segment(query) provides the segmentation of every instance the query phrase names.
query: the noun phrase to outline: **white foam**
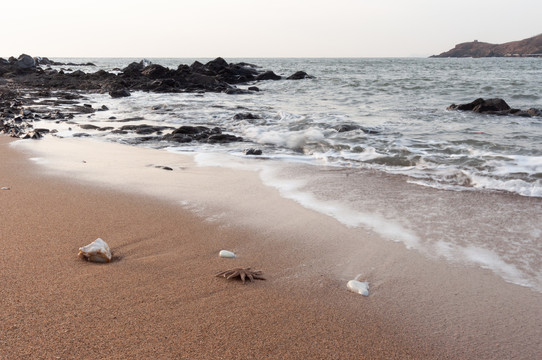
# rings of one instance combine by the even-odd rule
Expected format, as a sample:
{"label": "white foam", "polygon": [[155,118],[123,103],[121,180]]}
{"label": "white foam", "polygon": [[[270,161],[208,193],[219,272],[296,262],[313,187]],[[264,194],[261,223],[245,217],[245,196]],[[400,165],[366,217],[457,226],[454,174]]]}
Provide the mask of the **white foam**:
{"label": "white foam", "polygon": [[306,208],[332,217],[348,227],[365,227],[390,240],[404,243],[408,249],[419,249],[419,238],[415,233],[392,220],[383,217],[374,213],[357,211],[338,201],[330,200],[321,200],[308,191],[302,191],[307,182],[301,179],[287,179],[277,176],[278,166],[267,165],[262,162],[247,162],[243,159],[216,153],[198,153],[194,159],[199,166],[212,166],[225,167],[240,170],[258,171],[263,184],[277,189],[282,197],[295,201]]}
{"label": "white foam", "polygon": [[459,262],[463,261],[472,264],[476,264],[482,268],[490,270],[508,282],[523,286],[532,288],[539,291],[542,290],[541,285],[525,274],[515,266],[507,262],[495,252],[486,248],[472,245],[466,246],[462,246],[443,241],[439,241],[433,246],[437,254],[444,257],[450,261]]}
{"label": "white foam", "polygon": [[494,190],[499,190],[513,192],[523,196],[538,197],[542,197],[542,182],[538,180],[532,183],[527,182],[519,179],[507,180],[496,179],[491,177],[476,175],[472,175],[472,186],[476,188]]}
{"label": "white foam", "polygon": [[290,180],[279,179],[276,175],[276,170],[270,167],[266,167],[260,172],[260,176],[264,184],[277,188],[283,197],[297,202],[307,208],[330,216],[336,219],[343,224],[349,227],[366,227],[390,240],[401,242],[409,249],[414,249],[419,248],[419,239],[415,233],[405,228],[399,224],[374,213],[370,213],[357,211],[338,201],[321,200],[316,198],[313,194],[300,190],[304,182],[297,182]]}
{"label": "white foam", "polygon": [[[29,160],[36,163],[45,164],[47,162],[44,158],[38,157],[30,157]],[[11,144],[15,144],[17,143],[13,143]]]}

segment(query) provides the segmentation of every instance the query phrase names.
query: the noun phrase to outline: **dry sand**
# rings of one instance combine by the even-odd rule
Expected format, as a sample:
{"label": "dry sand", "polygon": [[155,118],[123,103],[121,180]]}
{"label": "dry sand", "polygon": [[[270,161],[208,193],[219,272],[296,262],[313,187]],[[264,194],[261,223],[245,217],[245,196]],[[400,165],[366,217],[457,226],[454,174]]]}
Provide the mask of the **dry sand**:
{"label": "dry sand", "polygon": [[[302,208],[268,189],[257,187],[250,176],[244,176],[252,191],[246,191],[248,200],[238,207],[250,212],[254,196],[263,198],[258,207],[270,208],[276,218],[251,226],[242,226],[228,215],[214,220],[200,216],[155,194],[138,194],[120,191],[117,187],[95,186],[83,180],[52,176],[28,161],[29,154],[9,147],[10,138],[0,138],[0,185],[11,189],[0,191],[1,217],[0,359],[348,359],[451,359],[536,358],[541,352],[542,295],[506,282],[487,271],[429,260],[397,243],[384,241],[368,231],[347,228],[330,218]],[[101,236],[111,246],[115,261],[102,266],[77,259],[77,249]],[[268,280],[245,284],[214,277],[215,272],[238,266],[249,266],[263,270]],[[365,297],[346,291],[346,281],[354,277],[360,269],[371,283],[371,296]],[[236,260],[218,258],[220,249],[234,250],[239,256]],[[219,202],[213,212],[227,211],[226,202]],[[195,169],[192,175],[205,185]],[[215,177],[227,179],[220,169]],[[344,247],[333,246],[340,238]]]}

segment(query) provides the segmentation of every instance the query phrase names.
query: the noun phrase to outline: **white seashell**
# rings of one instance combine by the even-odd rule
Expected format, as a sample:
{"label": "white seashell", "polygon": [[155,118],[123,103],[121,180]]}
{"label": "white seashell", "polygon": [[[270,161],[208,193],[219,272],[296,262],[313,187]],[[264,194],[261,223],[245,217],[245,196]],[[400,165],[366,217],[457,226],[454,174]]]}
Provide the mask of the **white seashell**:
{"label": "white seashell", "polygon": [[235,252],[234,254],[233,252],[226,250],[222,250],[219,252],[219,256],[223,258],[236,258]]}
{"label": "white seashell", "polygon": [[367,282],[362,282],[355,280],[349,280],[347,284],[347,288],[352,292],[360,294],[364,296],[369,296],[369,283]]}
{"label": "white seashell", "polygon": [[106,263],[111,261],[111,254],[110,249],[108,245],[105,241],[99,238],[93,242],[83,247],[79,248],[79,252],[78,256],[83,259],[85,259],[89,261],[96,262]]}

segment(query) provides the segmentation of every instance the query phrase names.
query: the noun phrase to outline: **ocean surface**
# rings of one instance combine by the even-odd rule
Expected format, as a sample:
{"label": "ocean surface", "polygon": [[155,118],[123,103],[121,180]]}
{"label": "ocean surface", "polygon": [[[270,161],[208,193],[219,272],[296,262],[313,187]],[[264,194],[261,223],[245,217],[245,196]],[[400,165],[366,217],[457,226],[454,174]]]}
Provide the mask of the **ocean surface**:
{"label": "ocean surface", "polygon": [[[226,146],[190,145],[177,149],[192,151],[216,151],[237,154],[250,147],[261,148],[268,157],[300,160],[343,167],[368,168],[395,174],[404,174],[417,184],[451,190],[503,190],[526,196],[542,197],[542,119],[484,115],[445,110],[449,104],[470,102],[480,97],[486,98],[501,97],[513,108],[542,108],[540,85],[542,66],[541,59],[225,59],[230,62],[246,61],[287,76],[301,69],[317,78],[303,81],[267,81],[256,84],[263,92],[254,95],[198,94],[167,94],[137,93],[122,101],[109,99],[107,95],[93,97],[94,101],[106,104],[112,111],[92,116],[92,123],[107,123],[110,116],[121,118],[143,117],[141,123],[177,126],[189,124],[221,127],[226,132],[243,137],[247,142]],[[91,72],[101,69],[111,70],[125,67],[128,63],[142,59],[55,59],[62,61],[92,61],[99,67],[82,69]],[[149,59],[154,63],[174,68],[181,64],[190,64],[196,60],[204,62],[212,59]],[[262,118],[254,120],[234,120],[234,114],[247,112]],[[359,125],[363,129],[339,133],[336,128],[341,125]],[[92,134],[116,141],[127,140],[107,133]],[[171,147],[171,144],[156,143],[155,147]]]}
{"label": "ocean surface", "polygon": [[[39,126],[57,129],[59,138],[83,132],[102,140],[193,154],[202,165],[254,167],[261,170],[263,182],[280,189],[283,196],[293,199],[307,207],[334,217],[348,226],[363,226],[427,255],[490,269],[508,281],[542,291],[542,118],[485,115],[445,110],[449,105],[470,102],[478,98],[502,98],[514,109],[542,108],[540,81],[542,77],[542,60],[534,58],[434,59],[411,58],[345,59],[231,59],[227,62],[250,62],[285,77],[303,69],[315,79],[267,81],[237,86],[241,88],[256,85],[261,91],[250,95],[204,94],[165,94],[134,92],[131,97],[113,100],[108,94],[88,94],[84,102],[97,107],[106,105],[110,110],[74,118],[75,123],[117,127],[129,124],[166,125],[176,127],[187,125],[219,126],[224,132],[243,137],[245,141],[226,144],[178,144],[159,141],[139,142],[135,133],[119,135],[108,131],[82,130],[73,124],[41,122]],[[63,62],[94,62],[98,67],[71,68],[91,72],[101,69],[113,72],[141,59],[56,59]],[[243,151],[249,148],[261,149],[266,162],[240,163],[235,159],[246,158]],[[149,59],[152,62],[173,68],[197,60],[204,63],[212,59]],[[240,113],[252,113],[257,119],[236,120],[234,116]],[[343,125],[356,125],[358,130],[338,132]]]}

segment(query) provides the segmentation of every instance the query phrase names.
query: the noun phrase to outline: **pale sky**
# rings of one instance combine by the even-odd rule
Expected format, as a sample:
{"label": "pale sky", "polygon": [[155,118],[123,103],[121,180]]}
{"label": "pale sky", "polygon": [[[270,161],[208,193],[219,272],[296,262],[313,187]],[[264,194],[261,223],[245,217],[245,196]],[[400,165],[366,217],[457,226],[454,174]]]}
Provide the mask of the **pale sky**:
{"label": "pale sky", "polygon": [[210,57],[241,58],[264,57],[395,57],[426,56],[447,51],[458,43],[475,40],[497,43],[519,40],[542,33],[542,0],[458,0],[454,1],[442,0],[285,0],[97,0],[84,1],[70,0],[12,0],[1,3],[0,56],[5,57],[26,53],[33,56],[60,57]]}

